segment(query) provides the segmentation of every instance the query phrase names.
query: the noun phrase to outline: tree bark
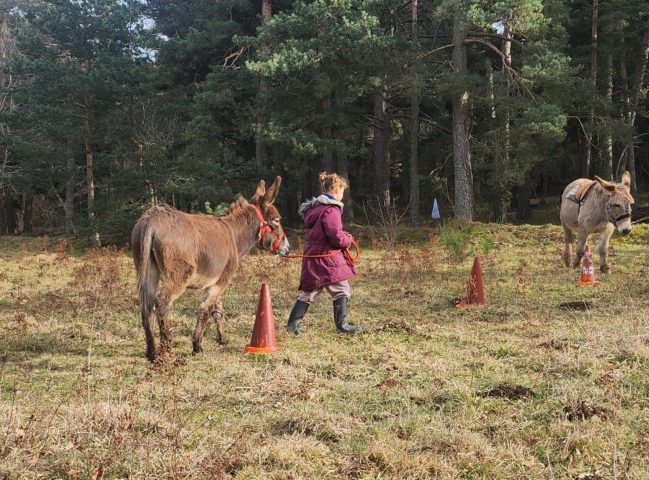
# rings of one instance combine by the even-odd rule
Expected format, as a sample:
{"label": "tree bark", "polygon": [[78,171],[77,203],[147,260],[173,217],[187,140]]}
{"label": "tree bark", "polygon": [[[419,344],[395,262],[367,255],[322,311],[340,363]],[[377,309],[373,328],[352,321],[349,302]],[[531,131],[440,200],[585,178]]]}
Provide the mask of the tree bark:
{"label": "tree bark", "polygon": [[[596,102],[597,88],[597,55],[598,33],[598,0],[592,0],[591,42],[591,64],[590,81],[593,95],[592,102]],[[594,105],[592,105],[589,112],[585,136],[586,144],[581,170],[581,175],[584,179],[590,177],[590,173],[592,164],[592,151],[593,133],[595,112],[594,111]]]}
{"label": "tree bark", "polygon": [[[270,87],[268,78],[262,78],[259,84],[259,88],[257,98],[260,128],[263,129],[267,125],[268,119],[266,104],[268,98]],[[261,132],[257,132],[255,140],[255,147],[256,164],[257,168],[260,172],[264,172],[270,165],[268,147]],[[265,23],[271,20],[272,16],[272,5],[270,0],[262,0],[262,22]],[[263,50],[268,47],[262,46]]]}
{"label": "tree bark", "polygon": [[30,184],[27,189],[23,195],[23,202],[24,220],[23,233],[32,234],[33,232],[33,205],[34,195],[32,186]]}
{"label": "tree bark", "polygon": [[[620,81],[621,85],[623,110],[621,116],[622,121],[626,124],[628,123],[628,118],[630,110],[629,85],[628,80],[628,76],[625,57],[623,52],[620,57]],[[628,152],[628,142],[624,149],[614,173],[615,178],[619,178],[623,168],[626,168]]]}
{"label": "tree bark", "polygon": [[[452,102],[453,118],[453,132],[455,184],[454,200],[455,206],[455,215],[457,219],[471,221],[473,212],[473,183],[470,152],[470,121],[468,113],[470,97],[468,89],[462,88],[460,93],[456,95]],[[465,12],[458,8],[454,14],[453,37],[453,52],[452,59],[458,82],[466,83],[467,60],[465,43],[467,32]]]}
{"label": "tree bark", "polygon": [[517,198],[518,202],[517,209],[517,220],[520,222],[525,222],[529,220],[531,216],[531,211],[530,202],[533,184],[531,175],[528,174],[523,184],[519,186]]}
{"label": "tree bark", "polygon": [[[646,23],[641,48],[641,55],[638,61],[638,65],[633,75],[631,87],[629,94],[629,107],[627,119],[628,125],[633,133],[635,130],[635,120],[646,71],[646,65],[649,58],[649,23]],[[631,175],[631,187],[632,193],[637,193],[636,173],[635,162],[635,139],[633,134],[631,140],[627,147],[627,168]]]}
{"label": "tree bark", "polygon": [[379,93],[375,94],[374,103],[374,121],[373,130],[374,138],[373,147],[374,187],[380,206],[386,207],[390,205],[391,200],[390,195],[390,149],[391,123],[388,108],[388,96],[387,85],[384,84]]}
{"label": "tree bark", "polygon": [[66,143],[66,176],[67,178],[65,192],[65,199],[63,205],[65,217],[65,227],[66,233],[77,234],[74,222],[74,193],[76,169],[76,163],[72,140],[68,139]]}
{"label": "tree bark", "polygon": [[90,137],[91,133],[91,125],[88,112],[86,111],[84,135],[84,149],[86,165],[86,175],[87,197],[87,207],[88,219],[92,221],[95,219],[95,195],[94,172],[94,155],[92,149]]}
{"label": "tree bark", "polygon": [[12,235],[16,234],[16,228],[17,224],[16,219],[16,205],[10,188],[5,189],[5,200],[6,222],[6,229],[8,235]]}
{"label": "tree bark", "polygon": [[[604,141],[605,145],[605,155],[604,174],[606,179],[613,180],[613,138],[610,131],[606,133]],[[607,71],[606,69],[607,78],[606,101],[609,108],[612,108],[613,100],[613,64],[612,53],[609,51],[606,56]]]}
{"label": "tree bark", "polygon": [[[323,109],[326,117],[323,126],[323,137],[327,142],[331,141],[332,137],[331,110],[331,97],[329,94],[323,101]],[[328,143],[323,153],[322,162],[322,169],[327,172],[331,172],[333,165],[333,159],[331,147]]]}
{"label": "tree bark", "polygon": [[0,181],[0,235],[4,235],[8,234],[7,227],[7,217],[6,202],[5,189],[4,185]]}
{"label": "tree bark", "polygon": [[[343,214],[345,222],[354,223],[354,213],[353,198],[351,194],[351,181],[349,178],[349,160],[348,155],[344,150],[339,150],[336,155],[337,165],[337,173],[347,179],[349,183],[349,187],[345,191],[343,199],[345,206]],[[335,110],[341,110],[344,102],[343,97],[343,84],[339,81],[334,94]],[[342,129],[336,128],[336,134],[339,135]]]}
{"label": "tree bark", "polygon": [[412,0],[411,7],[411,16],[412,38],[411,44],[413,55],[412,77],[413,81],[412,90],[410,101],[410,124],[409,133],[410,137],[409,146],[409,166],[410,188],[409,206],[410,208],[410,225],[414,227],[419,226],[420,209],[418,155],[419,113],[421,97],[421,91],[418,65],[416,56],[419,47],[418,42],[418,0]]}
{"label": "tree bark", "polygon": [[495,197],[492,205],[495,222],[502,223],[506,222],[508,207],[508,201],[511,185],[506,179],[505,173],[510,166],[511,146],[511,114],[508,102],[510,93],[511,85],[510,77],[506,70],[507,66],[512,64],[512,33],[509,25],[505,25],[505,37],[503,41],[503,57],[502,74],[505,79],[505,91],[506,101],[504,111],[504,120],[503,124],[504,138],[504,147],[501,154],[498,150],[495,155],[495,159],[499,164],[496,173],[498,177],[495,190]]}

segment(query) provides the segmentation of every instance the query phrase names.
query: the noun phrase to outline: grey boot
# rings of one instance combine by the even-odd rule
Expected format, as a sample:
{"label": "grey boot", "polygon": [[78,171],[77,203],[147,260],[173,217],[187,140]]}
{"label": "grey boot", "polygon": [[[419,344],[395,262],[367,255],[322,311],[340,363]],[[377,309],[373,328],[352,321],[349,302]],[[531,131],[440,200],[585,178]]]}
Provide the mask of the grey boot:
{"label": "grey boot", "polygon": [[334,308],[334,318],[335,324],[338,330],[345,333],[353,334],[357,333],[361,331],[361,327],[357,325],[355,326],[349,325],[347,322],[348,309],[348,305],[349,297],[341,297],[333,302]]}
{"label": "grey boot", "polygon": [[304,302],[297,300],[294,305],[290,313],[286,329],[289,332],[294,332],[296,335],[300,333],[299,328],[302,321],[309,307],[309,303]]}

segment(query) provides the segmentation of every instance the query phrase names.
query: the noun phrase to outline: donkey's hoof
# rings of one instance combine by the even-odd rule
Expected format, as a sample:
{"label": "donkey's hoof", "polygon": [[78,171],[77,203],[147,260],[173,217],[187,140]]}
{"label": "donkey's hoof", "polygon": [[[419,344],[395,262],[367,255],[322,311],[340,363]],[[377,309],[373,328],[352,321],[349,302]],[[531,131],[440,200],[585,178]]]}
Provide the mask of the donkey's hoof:
{"label": "donkey's hoof", "polygon": [[192,353],[195,355],[200,353],[204,350],[203,349],[201,345],[197,343],[193,343],[193,349]]}
{"label": "donkey's hoof", "polygon": [[217,343],[220,345],[227,345],[229,342],[230,341],[226,338],[222,337],[218,338],[217,339]]}
{"label": "donkey's hoof", "polygon": [[605,274],[609,274],[610,272],[611,271],[609,266],[607,265],[602,265],[601,264],[600,271]]}

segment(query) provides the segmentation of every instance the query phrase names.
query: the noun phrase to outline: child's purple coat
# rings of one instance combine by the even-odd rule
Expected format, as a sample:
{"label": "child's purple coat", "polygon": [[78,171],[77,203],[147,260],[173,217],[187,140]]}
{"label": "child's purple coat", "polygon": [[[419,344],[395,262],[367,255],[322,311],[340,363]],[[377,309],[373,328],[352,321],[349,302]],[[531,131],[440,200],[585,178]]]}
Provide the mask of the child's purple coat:
{"label": "child's purple coat", "polygon": [[310,291],[349,279],[357,274],[355,267],[346,260],[341,250],[352,246],[352,236],[348,233],[343,231],[341,208],[333,204],[324,204],[315,202],[306,211],[304,224],[308,228],[305,241],[304,255],[314,255],[325,254],[338,250],[337,254],[329,257],[319,258],[303,258],[299,289],[303,291]]}

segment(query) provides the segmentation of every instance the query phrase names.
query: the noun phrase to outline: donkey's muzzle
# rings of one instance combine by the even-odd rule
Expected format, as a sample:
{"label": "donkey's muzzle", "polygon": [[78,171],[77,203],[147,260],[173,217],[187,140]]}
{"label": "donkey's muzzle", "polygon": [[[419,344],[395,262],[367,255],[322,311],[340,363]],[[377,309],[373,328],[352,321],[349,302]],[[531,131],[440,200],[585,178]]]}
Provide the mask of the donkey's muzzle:
{"label": "donkey's muzzle", "polygon": [[620,233],[625,236],[629,235],[631,231],[631,229],[629,228],[624,229],[620,230]]}

